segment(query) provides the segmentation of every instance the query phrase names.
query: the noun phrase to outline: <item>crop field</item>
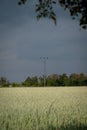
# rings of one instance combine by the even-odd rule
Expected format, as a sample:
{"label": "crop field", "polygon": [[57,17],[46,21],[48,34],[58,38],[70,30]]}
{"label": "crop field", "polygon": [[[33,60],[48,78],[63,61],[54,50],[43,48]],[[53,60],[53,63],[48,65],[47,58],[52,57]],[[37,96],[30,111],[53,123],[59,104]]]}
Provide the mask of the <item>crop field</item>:
{"label": "crop field", "polygon": [[87,87],[51,87],[45,88],[47,87],[30,88],[26,87],[24,88],[0,88],[0,130],[87,130]]}

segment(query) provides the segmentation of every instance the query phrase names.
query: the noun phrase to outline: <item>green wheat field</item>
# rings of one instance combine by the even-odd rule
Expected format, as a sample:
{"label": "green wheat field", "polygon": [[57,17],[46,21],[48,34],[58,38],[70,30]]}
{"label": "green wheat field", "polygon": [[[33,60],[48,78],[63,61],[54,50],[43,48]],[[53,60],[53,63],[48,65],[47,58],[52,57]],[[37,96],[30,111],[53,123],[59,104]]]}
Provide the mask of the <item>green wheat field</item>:
{"label": "green wheat field", "polygon": [[43,87],[31,88],[25,87],[27,88],[0,88],[0,130],[87,130],[87,87],[47,87],[49,88]]}

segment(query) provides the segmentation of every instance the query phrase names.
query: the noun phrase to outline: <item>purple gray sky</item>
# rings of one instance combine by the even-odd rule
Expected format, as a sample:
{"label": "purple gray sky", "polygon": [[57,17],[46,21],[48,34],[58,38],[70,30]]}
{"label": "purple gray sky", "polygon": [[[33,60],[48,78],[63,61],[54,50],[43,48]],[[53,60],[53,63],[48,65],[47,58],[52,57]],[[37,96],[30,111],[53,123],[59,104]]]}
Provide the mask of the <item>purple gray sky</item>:
{"label": "purple gray sky", "polygon": [[42,57],[48,57],[48,59],[46,63],[47,69],[47,75],[55,73],[57,74],[61,74],[66,73],[66,74],[77,73],[83,73],[87,74],[87,30],[80,30],[79,21],[77,20],[72,20],[70,16],[69,15],[68,11],[63,11],[63,8],[59,7],[56,9],[57,17],[57,23],[56,27],[52,21],[47,19],[43,19],[43,18],[39,21],[36,20],[36,15],[34,10],[35,8],[35,1],[37,0],[30,1],[28,0],[26,4],[22,6],[18,6],[17,4],[18,0],[0,0],[0,76],[2,76],[6,77],[9,81],[14,82],[12,81],[20,82],[25,80],[27,76],[42,76],[43,74],[43,61],[39,58]]}

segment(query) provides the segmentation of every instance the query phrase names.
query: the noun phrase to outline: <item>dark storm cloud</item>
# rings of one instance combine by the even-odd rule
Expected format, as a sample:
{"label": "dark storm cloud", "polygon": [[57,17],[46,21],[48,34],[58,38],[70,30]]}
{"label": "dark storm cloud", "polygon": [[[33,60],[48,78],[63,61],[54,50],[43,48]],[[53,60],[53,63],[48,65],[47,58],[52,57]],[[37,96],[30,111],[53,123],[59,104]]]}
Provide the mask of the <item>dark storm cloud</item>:
{"label": "dark storm cloud", "polygon": [[17,0],[1,0],[0,9],[0,75],[3,76],[7,77],[10,81],[21,81],[25,79],[28,75],[42,75],[43,73],[43,63],[41,59],[40,61],[40,57],[46,56],[48,57],[47,66],[47,74],[56,73],[71,73],[75,72],[80,73],[80,72],[87,73],[87,58],[86,54],[87,48],[87,30],[83,31],[83,30],[79,31],[78,21],[73,21],[68,14],[59,8],[58,14],[58,22],[57,26],[54,25],[52,21],[43,19],[37,22],[36,18],[35,17],[34,6],[34,1],[29,1],[23,6],[19,7],[17,4]]}

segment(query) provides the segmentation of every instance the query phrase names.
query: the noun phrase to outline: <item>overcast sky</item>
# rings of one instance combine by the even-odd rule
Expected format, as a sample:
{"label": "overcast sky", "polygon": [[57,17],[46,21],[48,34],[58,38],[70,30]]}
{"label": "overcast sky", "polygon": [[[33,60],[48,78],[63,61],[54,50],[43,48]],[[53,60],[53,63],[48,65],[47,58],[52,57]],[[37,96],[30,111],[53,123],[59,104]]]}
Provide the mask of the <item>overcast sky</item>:
{"label": "overcast sky", "polygon": [[23,6],[18,6],[17,3],[18,0],[0,0],[0,76],[2,76],[6,77],[9,81],[13,82],[14,81],[19,82],[24,81],[27,77],[28,76],[42,76],[43,74],[43,60],[40,59],[40,57],[48,57],[48,60],[46,60],[46,69],[47,75],[55,73],[57,74],[61,74],[66,73],[66,74],[77,73],[83,73],[87,74],[87,30],[80,30],[79,21],[77,20],[72,20],[68,12],[63,11],[63,8],[58,7],[58,11],[56,8],[57,14],[57,23],[56,27],[52,21],[47,19],[43,19],[39,21],[37,21],[35,16],[36,16],[34,9],[35,9],[34,5],[36,0],[30,1],[32,2],[28,2]]}

